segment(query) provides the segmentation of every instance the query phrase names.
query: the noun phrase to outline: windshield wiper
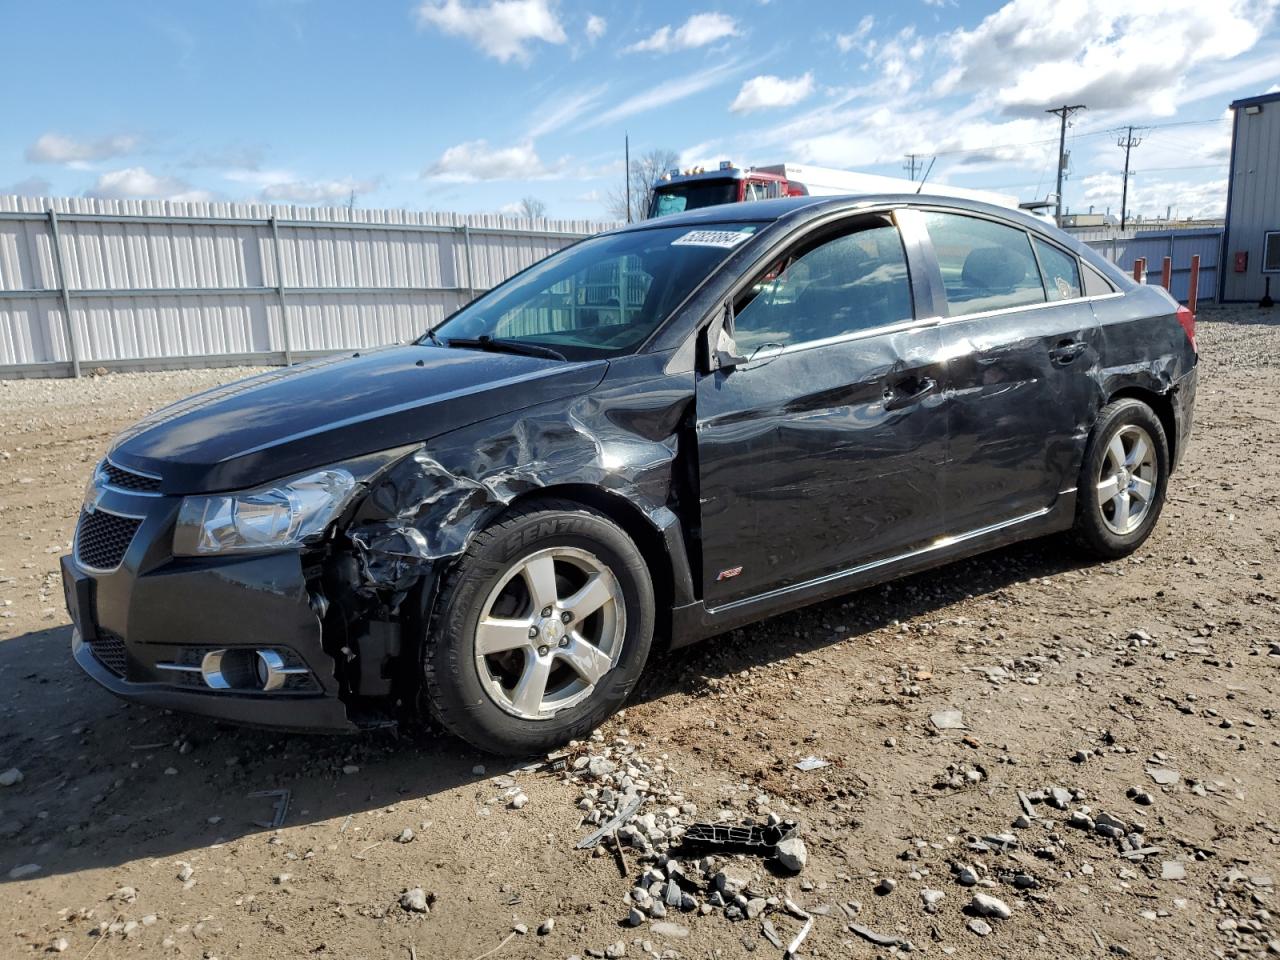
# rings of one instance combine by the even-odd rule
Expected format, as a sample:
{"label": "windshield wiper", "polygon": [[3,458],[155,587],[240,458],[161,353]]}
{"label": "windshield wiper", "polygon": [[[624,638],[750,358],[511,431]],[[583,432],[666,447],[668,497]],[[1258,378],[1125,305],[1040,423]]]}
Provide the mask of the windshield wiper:
{"label": "windshield wiper", "polygon": [[563,354],[549,347],[517,340],[502,338],[494,338],[487,335],[482,335],[475,338],[448,338],[447,347],[472,348],[495,352],[503,352],[566,361],[567,359]]}
{"label": "windshield wiper", "polygon": [[443,347],[444,345],[443,341],[436,335],[433,329],[427,328],[425,335],[434,346]]}

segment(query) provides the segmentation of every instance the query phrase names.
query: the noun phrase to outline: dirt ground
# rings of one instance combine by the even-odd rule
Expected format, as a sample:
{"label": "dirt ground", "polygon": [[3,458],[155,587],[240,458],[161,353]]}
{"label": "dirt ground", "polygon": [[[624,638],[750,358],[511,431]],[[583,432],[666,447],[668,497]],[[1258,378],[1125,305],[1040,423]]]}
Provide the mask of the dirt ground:
{"label": "dirt ground", "polygon": [[[1206,310],[1200,319],[1201,383],[1194,439],[1154,537],[1132,559],[1085,566],[1057,539],[1025,544],[750,627],[653,661],[634,703],[589,746],[592,754],[643,760],[670,784],[670,803],[696,804],[698,819],[738,819],[770,812],[799,820],[809,862],[797,876],[745,857],[724,866],[746,877],[765,914],[741,921],[693,911],[627,928],[628,896],[643,865],[632,850],[625,878],[616,856],[580,850],[585,776],[516,771],[441,734],[324,738],[252,732],[124,704],[98,688],[71,664],[58,570],[89,470],[118,429],[163,402],[246,372],[223,370],[0,384],[0,625],[0,784],[0,832],[0,958],[62,953],[77,957],[558,958],[576,956],[782,957],[761,931],[766,918],[785,942],[801,928],[776,899],[787,895],[815,917],[801,957],[872,957],[907,951],[959,957],[1232,957],[1280,953],[1275,884],[1280,865],[1280,311]],[[976,892],[1000,898],[1012,915],[979,919],[970,905]],[[269,829],[273,800],[254,791],[292,791],[283,828]],[[401,894],[420,887],[430,912],[403,909]],[[802,773],[793,764],[811,754],[831,765]]]}

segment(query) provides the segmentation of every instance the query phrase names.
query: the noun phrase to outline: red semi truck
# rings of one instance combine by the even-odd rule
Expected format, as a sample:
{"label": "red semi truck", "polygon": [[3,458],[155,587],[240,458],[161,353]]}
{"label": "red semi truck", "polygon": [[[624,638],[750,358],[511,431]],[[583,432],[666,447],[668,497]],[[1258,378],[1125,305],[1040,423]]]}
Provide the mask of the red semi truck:
{"label": "red semi truck", "polygon": [[791,196],[818,196],[869,193],[911,193],[924,192],[934,195],[965,197],[1015,209],[1019,208],[1017,197],[990,191],[963,188],[941,183],[930,183],[921,190],[922,184],[905,179],[791,163],[741,168],[728,161],[722,161],[717,169],[695,168],[683,171],[676,169],[668,171],[654,184],[652,203],[647,215],[651,218],[718,204]]}

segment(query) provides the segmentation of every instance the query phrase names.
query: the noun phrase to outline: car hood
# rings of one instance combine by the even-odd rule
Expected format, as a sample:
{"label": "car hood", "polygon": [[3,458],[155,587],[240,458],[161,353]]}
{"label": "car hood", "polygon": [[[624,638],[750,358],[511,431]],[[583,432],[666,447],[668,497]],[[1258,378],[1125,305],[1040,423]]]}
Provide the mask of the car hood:
{"label": "car hood", "polygon": [[181,494],[246,488],[315,467],[428,439],[465,425],[544,402],[581,394],[601,381],[608,362],[569,363],[548,359],[475,350],[409,345],[327,357],[217,387],[162,408],[124,431],[113,443],[108,456],[116,466],[160,476],[162,493]]}

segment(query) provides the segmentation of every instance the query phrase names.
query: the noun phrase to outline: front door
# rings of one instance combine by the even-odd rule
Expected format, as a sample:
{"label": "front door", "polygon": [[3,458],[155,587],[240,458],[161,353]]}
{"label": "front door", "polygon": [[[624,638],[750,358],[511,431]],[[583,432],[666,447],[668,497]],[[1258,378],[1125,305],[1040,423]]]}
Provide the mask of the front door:
{"label": "front door", "polygon": [[1079,266],[1074,255],[1010,223],[950,213],[932,212],[923,215],[946,295],[946,318],[938,328],[948,360],[946,386],[950,444],[949,463],[943,479],[951,535],[1026,518],[1052,507],[1061,491],[1075,487],[1083,443],[1097,408],[1097,384],[1091,375],[1098,358],[1098,329],[1090,304],[1082,299]]}
{"label": "front door", "polygon": [[907,262],[898,229],[887,216],[865,216],[800,242],[754,279],[734,302],[733,333],[739,353],[750,358],[745,364],[700,376],[696,394],[704,599],[712,608],[906,551],[938,534],[941,523],[937,477],[946,453],[946,420],[940,385],[944,375],[936,326],[916,322]]}

